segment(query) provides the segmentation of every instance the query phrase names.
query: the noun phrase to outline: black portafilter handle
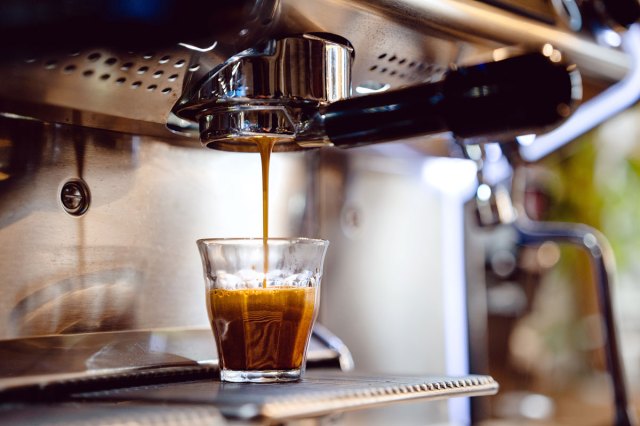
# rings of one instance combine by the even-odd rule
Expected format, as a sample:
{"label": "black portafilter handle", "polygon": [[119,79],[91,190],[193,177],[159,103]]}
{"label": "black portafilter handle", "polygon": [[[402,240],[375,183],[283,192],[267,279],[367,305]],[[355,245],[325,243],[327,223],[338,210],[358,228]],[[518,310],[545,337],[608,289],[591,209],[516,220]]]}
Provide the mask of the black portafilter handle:
{"label": "black portafilter handle", "polygon": [[640,20],[640,2],[637,0],[591,0],[596,10],[602,15],[620,25],[627,28],[631,25]]}
{"label": "black portafilter handle", "polygon": [[531,53],[495,62],[460,68],[448,72],[442,81],[417,85],[397,90],[338,101],[329,105],[322,111],[326,135],[335,146],[349,147],[450,131],[458,138],[477,142],[498,140],[524,134],[539,133],[556,126],[570,115],[580,99],[582,91],[581,80],[575,66],[557,61],[558,57],[548,57],[540,53]]}

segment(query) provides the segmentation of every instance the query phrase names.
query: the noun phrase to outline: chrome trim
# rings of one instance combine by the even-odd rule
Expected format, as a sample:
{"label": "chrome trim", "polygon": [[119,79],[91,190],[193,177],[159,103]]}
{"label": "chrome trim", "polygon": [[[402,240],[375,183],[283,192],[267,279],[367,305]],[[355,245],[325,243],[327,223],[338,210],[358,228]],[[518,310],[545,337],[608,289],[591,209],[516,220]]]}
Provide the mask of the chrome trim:
{"label": "chrome trim", "polygon": [[353,50],[345,39],[338,42],[311,34],[268,41],[262,48],[245,50],[212,71],[194,94],[180,100],[172,111],[181,118],[199,122],[201,142],[207,147],[229,151],[258,152],[258,146],[251,139],[258,137],[278,138],[279,142],[274,146],[274,151],[288,151],[302,149],[292,141],[299,126],[309,120],[321,105],[346,98],[350,93],[350,76]]}
{"label": "chrome trim", "polygon": [[581,72],[592,77],[607,80],[618,80],[624,77],[630,65],[628,57],[622,52],[597,44],[583,36],[543,24],[476,1],[454,0],[428,1],[416,0],[350,0],[352,6],[364,12],[368,12],[400,24],[424,35],[433,35],[435,31],[464,40],[470,41],[482,39],[508,45],[519,45],[534,49],[550,43],[577,64]]}

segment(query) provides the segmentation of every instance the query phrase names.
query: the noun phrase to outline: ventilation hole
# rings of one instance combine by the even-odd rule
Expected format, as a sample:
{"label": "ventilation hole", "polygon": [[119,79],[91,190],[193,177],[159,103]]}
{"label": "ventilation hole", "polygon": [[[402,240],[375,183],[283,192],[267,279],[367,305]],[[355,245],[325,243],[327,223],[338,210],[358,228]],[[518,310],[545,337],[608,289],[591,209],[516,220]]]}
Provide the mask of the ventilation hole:
{"label": "ventilation hole", "polygon": [[149,59],[153,58],[154,54],[152,53],[146,53],[143,55],[143,59],[149,60]]}
{"label": "ventilation hole", "polygon": [[49,70],[54,69],[55,69],[57,65],[57,61],[55,60],[50,60],[46,62],[44,68]]}
{"label": "ventilation hole", "polygon": [[100,76],[100,79],[104,81],[108,80],[110,78],[110,74],[104,74]]}
{"label": "ventilation hole", "polygon": [[168,55],[163,56],[158,62],[161,64],[164,64],[168,62],[170,60],[170,56]]}
{"label": "ventilation hole", "polygon": [[168,77],[169,82],[170,81],[172,81],[172,82],[177,80],[178,76],[178,74],[173,74]]}
{"label": "ventilation hole", "polygon": [[419,63],[417,66],[418,69],[420,70],[424,70],[425,66],[423,63]]}
{"label": "ventilation hole", "polygon": [[417,64],[413,61],[409,63],[408,66],[409,67],[411,68],[415,66]]}
{"label": "ventilation hole", "polygon": [[92,70],[86,70],[83,72],[83,76],[88,77],[92,76],[94,73],[94,71]]}
{"label": "ventilation hole", "polygon": [[117,59],[113,57],[111,57],[107,59],[106,58],[105,63],[107,65],[114,65],[117,61]]}
{"label": "ventilation hole", "polygon": [[402,65],[402,64],[406,63],[407,60],[404,58],[402,59],[400,59],[398,63]]}
{"label": "ventilation hole", "polygon": [[142,82],[140,81],[136,81],[132,83],[131,86],[132,89],[136,89],[140,87],[142,84]]}
{"label": "ventilation hole", "polygon": [[198,70],[200,68],[200,64],[196,64],[198,63],[192,65],[187,69],[191,72],[194,72]]}
{"label": "ventilation hole", "polygon": [[155,71],[153,75],[154,78],[158,78],[162,76],[164,72],[165,71],[159,70],[157,71]]}
{"label": "ventilation hole", "polygon": [[121,85],[126,81],[126,78],[122,77],[121,77],[116,80],[115,81],[116,84]]}
{"label": "ventilation hole", "polygon": [[71,57],[74,57],[79,56],[81,52],[79,51],[81,50],[74,50],[69,53],[70,58]]}
{"label": "ventilation hole", "polygon": [[394,70],[390,72],[391,77],[392,76],[396,75],[397,72]]}
{"label": "ventilation hole", "polygon": [[383,68],[379,71],[382,73],[386,73],[387,72],[387,68]]}
{"label": "ventilation hole", "polygon": [[88,56],[88,59],[91,61],[97,61],[101,56],[101,54],[97,52],[94,52]]}
{"label": "ventilation hole", "polygon": [[147,90],[151,92],[154,91],[155,91],[155,88],[156,90],[158,86],[154,84],[147,86]]}
{"label": "ventilation hole", "polygon": [[404,73],[401,73],[397,76],[400,76],[398,77],[404,79],[406,76]]}
{"label": "ventilation hole", "polygon": [[184,65],[186,61],[183,59],[178,60],[175,64],[174,67],[179,68],[183,66],[184,66]]}
{"label": "ventilation hole", "polygon": [[162,94],[169,94],[172,90],[172,89],[168,87],[161,90]]}
{"label": "ventilation hole", "polygon": [[385,53],[383,53],[379,55],[378,58],[379,59],[383,59],[388,55]]}
{"label": "ventilation hole", "polygon": [[30,57],[25,59],[25,63],[29,63],[28,64],[36,62],[36,58]]}
{"label": "ventilation hole", "polygon": [[126,62],[119,68],[123,71],[127,71],[133,67],[131,66],[135,65],[131,62]]}
{"label": "ventilation hole", "polygon": [[375,71],[377,69],[377,65],[374,65],[370,67],[369,70],[370,71]]}
{"label": "ventilation hole", "polygon": [[75,65],[71,64],[69,65],[68,65],[62,70],[66,73],[70,73],[76,70],[77,67]]}
{"label": "ventilation hole", "polygon": [[144,66],[143,66],[141,67],[137,70],[138,75],[139,74],[143,74],[147,72],[149,68],[150,67]]}
{"label": "ventilation hole", "polygon": [[394,55],[392,56],[387,60],[390,62],[394,62],[397,58],[398,57]]}

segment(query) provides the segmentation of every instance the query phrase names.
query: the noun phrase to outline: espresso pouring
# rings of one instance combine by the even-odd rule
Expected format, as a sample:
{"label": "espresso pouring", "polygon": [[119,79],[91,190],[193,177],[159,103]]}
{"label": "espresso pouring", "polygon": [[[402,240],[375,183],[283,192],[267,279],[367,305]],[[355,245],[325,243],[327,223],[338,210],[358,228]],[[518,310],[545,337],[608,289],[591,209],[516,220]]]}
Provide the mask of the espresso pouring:
{"label": "espresso pouring", "polygon": [[263,199],[263,275],[262,288],[242,289],[213,289],[208,292],[207,302],[222,368],[239,371],[264,370],[293,370],[302,368],[305,353],[314,318],[314,308],[316,304],[316,287],[268,287],[267,275],[269,267],[268,234],[269,188],[269,171],[271,154],[277,139],[265,137],[257,137],[252,140],[257,144],[261,159]]}

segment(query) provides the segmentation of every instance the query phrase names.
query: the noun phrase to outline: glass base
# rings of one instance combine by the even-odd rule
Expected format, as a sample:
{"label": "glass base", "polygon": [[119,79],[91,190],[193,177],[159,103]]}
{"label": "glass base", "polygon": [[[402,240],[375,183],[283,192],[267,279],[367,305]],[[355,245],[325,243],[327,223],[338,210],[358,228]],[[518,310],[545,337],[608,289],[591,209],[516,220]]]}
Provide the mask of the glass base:
{"label": "glass base", "polygon": [[264,383],[297,381],[301,379],[301,369],[281,370],[249,370],[245,371],[241,370],[237,370],[221,369],[220,375],[221,381],[240,383]]}

